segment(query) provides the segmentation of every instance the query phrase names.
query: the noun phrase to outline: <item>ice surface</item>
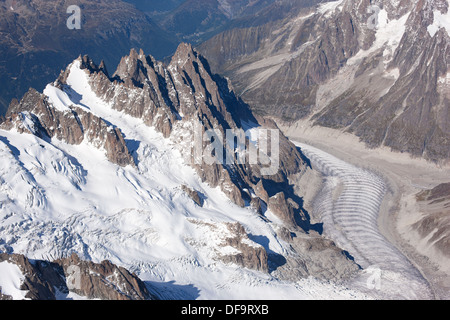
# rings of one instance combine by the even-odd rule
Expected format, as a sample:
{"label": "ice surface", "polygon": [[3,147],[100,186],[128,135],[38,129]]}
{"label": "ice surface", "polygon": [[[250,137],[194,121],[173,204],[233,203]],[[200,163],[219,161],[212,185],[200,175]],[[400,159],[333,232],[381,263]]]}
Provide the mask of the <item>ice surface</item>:
{"label": "ice surface", "polygon": [[323,173],[326,178],[325,184],[321,192],[315,201],[315,215],[321,216],[324,226],[324,234],[336,242],[340,247],[345,249],[365,271],[365,276],[352,283],[361,290],[368,289],[366,277],[371,275],[371,271],[379,270],[380,278],[380,289],[371,293],[383,298],[406,298],[410,299],[427,298],[432,296],[428,284],[419,272],[404,255],[381,234],[378,227],[378,217],[381,205],[387,191],[387,186],[382,178],[370,171],[356,167],[337,158],[319,149],[300,143],[296,143],[311,161],[313,167]]}

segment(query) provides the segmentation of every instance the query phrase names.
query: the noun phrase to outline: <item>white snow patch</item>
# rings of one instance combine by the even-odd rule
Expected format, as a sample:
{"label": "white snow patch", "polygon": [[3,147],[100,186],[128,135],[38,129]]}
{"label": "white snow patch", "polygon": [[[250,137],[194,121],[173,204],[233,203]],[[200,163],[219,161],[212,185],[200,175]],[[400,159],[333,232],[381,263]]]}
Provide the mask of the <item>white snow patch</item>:
{"label": "white snow patch", "polygon": [[427,27],[427,30],[431,37],[434,37],[437,32],[442,28],[445,28],[446,32],[450,35],[450,9],[448,9],[446,14],[442,14],[439,10],[435,10],[433,13],[434,17],[434,20],[432,24]]}
{"label": "white snow patch", "polygon": [[333,1],[324,3],[319,5],[318,10],[319,13],[325,15],[325,17],[329,17],[330,16],[339,8],[343,2],[343,0],[339,0],[337,1]]}
{"label": "white snow patch", "polygon": [[365,50],[361,50],[354,56],[347,61],[347,65],[354,65],[358,61],[363,59],[369,56],[376,51],[386,45],[386,49],[384,52],[385,57],[390,55],[392,57],[400,42],[406,29],[406,22],[410,14],[411,13],[406,14],[397,20],[389,20],[387,11],[383,9],[384,10],[380,10],[378,17],[378,23],[376,29],[376,39],[373,44],[369,49]]}
{"label": "white snow patch", "polygon": [[15,300],[24,300],[26,295],[28,291],[20,290],[20,288],[25,278],[20,269],[16,264],[11,263],[6,261],[0,263],[0,284],[1,294],[11,296]]}

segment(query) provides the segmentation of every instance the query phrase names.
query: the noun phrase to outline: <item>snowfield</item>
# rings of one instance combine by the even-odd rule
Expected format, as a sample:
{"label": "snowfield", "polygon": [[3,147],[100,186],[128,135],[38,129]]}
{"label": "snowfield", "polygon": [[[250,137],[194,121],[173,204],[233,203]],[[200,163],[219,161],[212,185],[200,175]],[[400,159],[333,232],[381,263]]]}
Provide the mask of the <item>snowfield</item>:
{"label": "snowfield", "polygon": [[[219,188],[212,188],[203,183],[192,168],[184,164],[182,150],[178,144],[147,126],[140,120],[114,110],[91,92],[85,73],[79,67],[79,63],[74,62],[64,92],[50,85],[44,91],[59,110],[65,110],[70,105],[76,105],[102,118],[121,129],[138,166],[120,167],[108,161],[105,152],[88,143],[75,146],[54,139],[47,141],[30,134],[20,134],[15,131],[0,130],[0,252],[25,254],[28,258],[50,260],[76,253],[82,258],[98,263],[106,259],[135,273],[157,291],[152,293],[163,299],[370,299],[368,294],[331,283],[325,283],[312,278],[293,283],[280,281],[264,273],[245,269],[239,266],[220,262],[220,256],[236,253],[236,249],[223,243],[229,233],[226,223],[239,222],[250,236],[248,242],[255,246],[262,246],[274,253],[284,254],[289,245],[277,237],[275,232],[277,225],[275,221],[266,221],[252,209],[239,207],[232,203]],[[206,201],[203,207],[198,207],[182,189],[182,184],[200,192]],[[0,281],[11,287],[10,272],[1,272]]]}

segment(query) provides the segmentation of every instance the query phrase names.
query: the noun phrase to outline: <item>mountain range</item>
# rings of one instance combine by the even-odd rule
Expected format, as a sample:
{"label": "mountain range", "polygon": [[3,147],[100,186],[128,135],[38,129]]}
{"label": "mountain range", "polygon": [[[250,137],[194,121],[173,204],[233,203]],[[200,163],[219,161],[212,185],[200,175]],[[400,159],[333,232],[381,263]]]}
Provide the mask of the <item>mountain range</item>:
{"label": "mountain range", "polygon": [[4,84],[0,90],[0,115],[5,113],[12,98],[20,99],[30,87],[41,90],[58,75],[60,71],[80,53],[87,54],[97,60],[103,60],[109,65],[115,66],[125,54],[129,52],[130,48],[143,49],[159,60],[173,55],[179,43],[185,41],[195,44],[203,41],[229,27],[237,20],[243,17],[253,16],[270,5],[275,0],[241,1],[196,0],[192,1],[181,0],[163,1],[146,0],[142,1],[127,0],[101,1],[78,1],[76,4],[81,10],[81,22],[80,29],[68,29],[67,25],[72,13],[66,11],[73,3],[61,0],[39,1],[1,0],[0,5],[0,32],[2,36],[0,42],[0,79]]}

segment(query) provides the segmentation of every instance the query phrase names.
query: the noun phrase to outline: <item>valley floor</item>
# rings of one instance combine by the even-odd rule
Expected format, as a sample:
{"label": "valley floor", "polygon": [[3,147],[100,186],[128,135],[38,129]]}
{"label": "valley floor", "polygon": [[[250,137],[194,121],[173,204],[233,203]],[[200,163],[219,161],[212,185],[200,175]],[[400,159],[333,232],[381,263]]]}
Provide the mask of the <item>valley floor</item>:
{"label": "valley floor", "polygon": [[434,299],[449,299],[450,277],[448,258],[436,252],[431,246],[427,246],[411,226],[420,217],[415,200],[415,196],[418,192],[430,189],[441,183],[449,182],[450,172],[450,165],[435,165],[420,159],[413,159],[407,155],[390,151],[389,148],[369,149],[353,135],[335,130],[316,126],[312,128],[307,121],[300,121],[294,124],[288,124],[277,121],[281,130],[293,141],[312,146],[355,166],[374,172],[386,181],[387,191],[381,206],[378,221],[378,228],[383,236],[406,256],[428,282],[431,288]]}

